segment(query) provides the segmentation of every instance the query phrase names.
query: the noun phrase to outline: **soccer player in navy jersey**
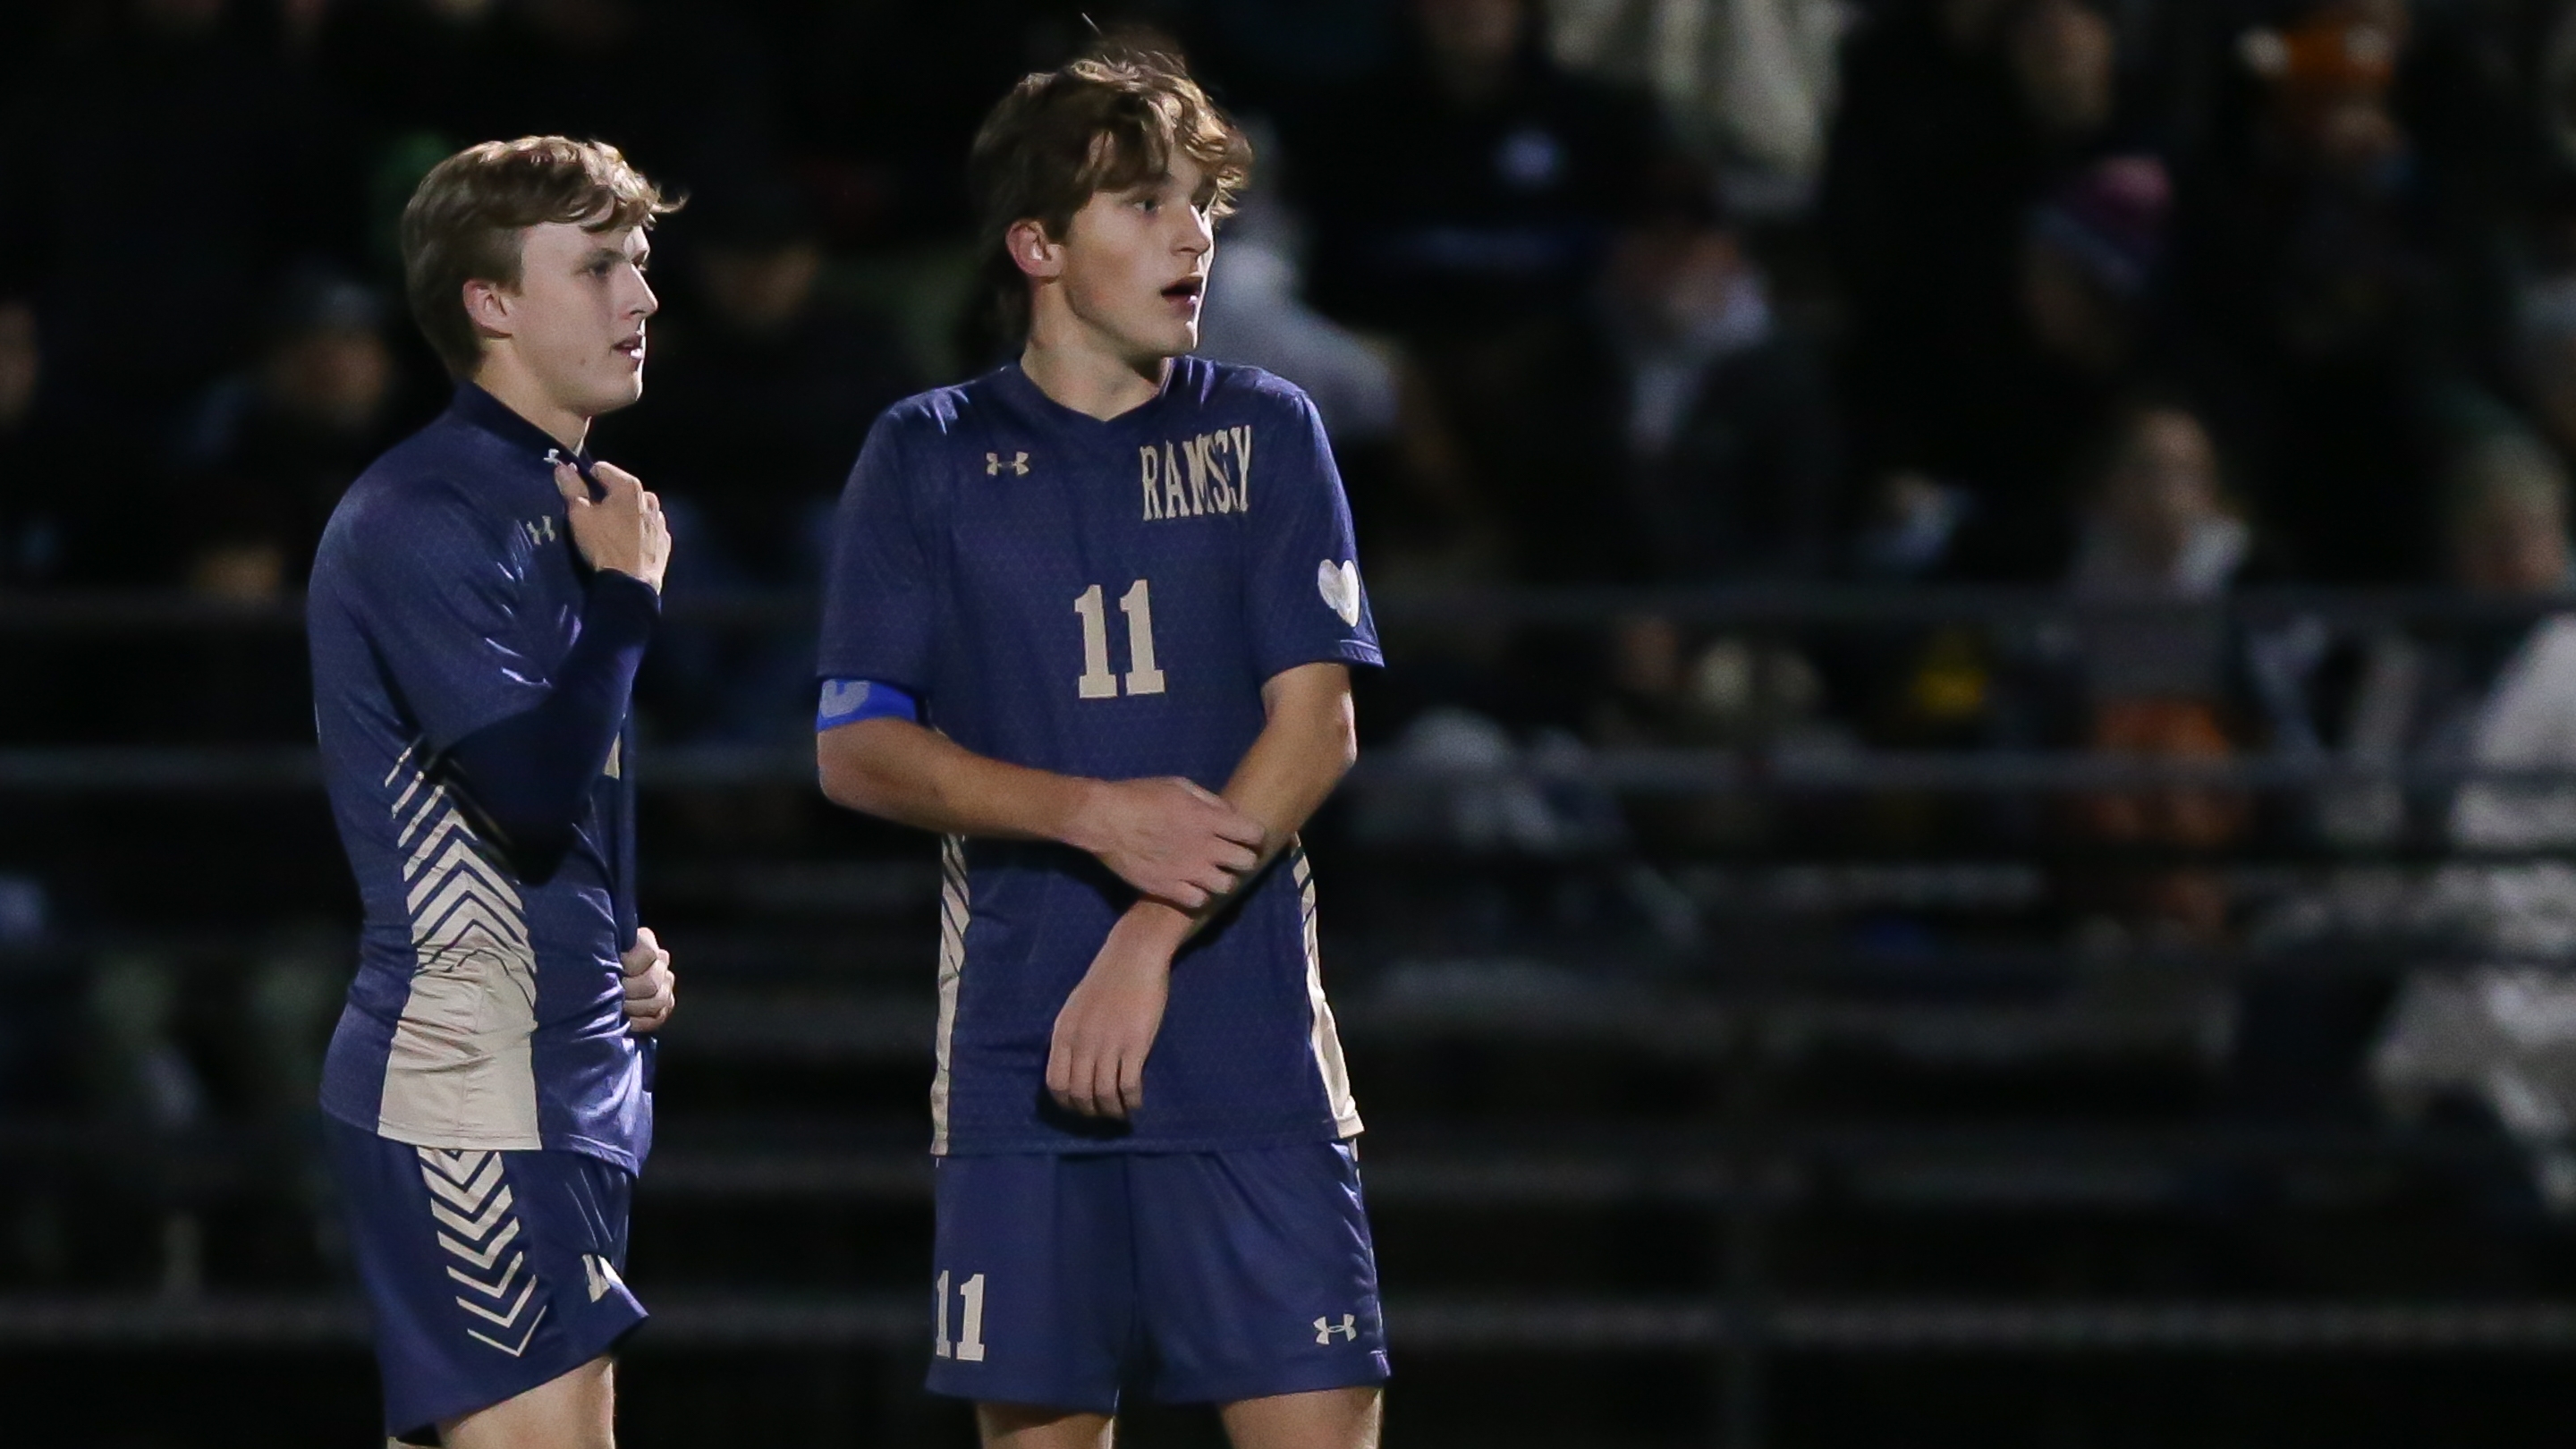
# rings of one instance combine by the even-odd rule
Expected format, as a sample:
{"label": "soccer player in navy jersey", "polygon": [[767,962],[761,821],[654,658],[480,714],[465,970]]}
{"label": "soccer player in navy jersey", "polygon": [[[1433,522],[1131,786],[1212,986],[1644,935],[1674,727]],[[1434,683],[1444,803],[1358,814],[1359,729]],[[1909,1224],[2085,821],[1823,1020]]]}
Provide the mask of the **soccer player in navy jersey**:
{"label": "soccer player in navy jersey", "polygon": [[644,277],[652,222],[673,207],[611,147],[552,136],[470,147],[422,180],[401,221],[407,290],[415,319],[458,382],[447,412],[378,460],[353,484],[329,521],[312,574],[307,616],[319,743],[333,810],[365,906],[359,969],[327,1055],[322,1096],[330,1160],[371,1307],[389,1436],[459,1449],[611,1449],[613,1346],[646,1316],[622,1281],[630,1188],[651,1140],[650,1039],[674,1005],[668,955],[636,921],[631,683],[656,621],[671,539],[653,494],[582,450],[590,420],[640,397],[646,322],[658,305]]}
{"label": "soccer player in navy jersey", "polygon": [[1296,834],[1355,758],[1349,666],[1380,663],[1341,486],[1314,405],[1278,377],[1192,358],[1217,219],[1251,162],[1247,142],[1171,57],[1121,51],[1025,78],[985,121],[970,162],[1004,300],[1025,309],[1026,348],[998,372],[896,404],[873,427],[841,505],[822,634],[818,756],[824,792],[842,805],[945,834],[933,1151],[937,1154],[932,1391],[975,1400],[985,1443],[1027,1449],[1108,1444],[1122,1386],[1164,1401],[1216,1403],[1239,1449],[1352,1449],[1376,1443],[1385,1358],[1374,1258],[1351,1141],[1360,1130],[1317,964],[1313,885]]}

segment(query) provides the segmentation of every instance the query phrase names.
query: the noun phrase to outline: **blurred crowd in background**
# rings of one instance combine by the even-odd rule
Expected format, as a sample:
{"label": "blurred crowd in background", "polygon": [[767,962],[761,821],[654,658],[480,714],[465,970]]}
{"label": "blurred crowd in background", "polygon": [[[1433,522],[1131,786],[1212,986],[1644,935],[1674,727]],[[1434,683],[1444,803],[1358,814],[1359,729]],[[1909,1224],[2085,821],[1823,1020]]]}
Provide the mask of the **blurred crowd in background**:
{"label": "blurred crowd in background", "polygon": [[[681,526],[674,598],[813,586],[826,513],[875,413],[905,392],[974,374],[1008,355],[980,296],[960,160],[978,117],[1012,80],[1122,28],[1177,46],[1259,139],[1257,183],[1223,233],[1202,350],[1281,372],[1317,397],[1347,476],[1375,593],[1482,585],[2019,583],[2092,599],[2214,603],[2244,584],[2439,585],[2533,597],[2565,586],[2568,463],[2576,444],[2576,5],[2520,0],[959,0],[88,0],[6,8],[0,42],[0,588],[181,588],[228,600],[291,598],[336,496],[366,461],[441,405],[449,385],[400,313],[392,223],[417,176],[462,143],[550,129],[607,139],[691,201],[659,234],[648,396],[593,441],[672,501]],[[1400,629],[1367,728],[1436,755],[1527,743],[2081,748],[2196,759],[2264,750],[2554,763],[2576,740],[2497,738],[2490,702],[2517,688],[2576,697],[2576,663],[2530,647],[2527,622],[2410,638],[2310,625],[2255,631],[2184,611],[2069,626],[1917,630],[1853,643],[1758,637],[1642,615],[1579,637],[1449,626]],[[673,629],[654,663],[646,725],[664,740],[792,741],[811,707],[802,644]],[[2168,793],[2081,801],[2058,827],[2095,840],[2213,848],[2265,825],[2245,800]],[[305,727],[296,684],[211,668],[192,726],[200,736],[294,739]],[[2344,839],[2457,834],[2450,799],[2307,803],[2297,828]],[[23,739],[113,733],[65,689],[0,694],[0,727]],[[2197,936],[2219,931],[2228,908],[2186,873],[2120,908]],[[1743,841],[1777,826],[1716,804],[1639,820],[1677,840]],[[1524,837],[1582,829],[1581,810],[1525,811]]]}

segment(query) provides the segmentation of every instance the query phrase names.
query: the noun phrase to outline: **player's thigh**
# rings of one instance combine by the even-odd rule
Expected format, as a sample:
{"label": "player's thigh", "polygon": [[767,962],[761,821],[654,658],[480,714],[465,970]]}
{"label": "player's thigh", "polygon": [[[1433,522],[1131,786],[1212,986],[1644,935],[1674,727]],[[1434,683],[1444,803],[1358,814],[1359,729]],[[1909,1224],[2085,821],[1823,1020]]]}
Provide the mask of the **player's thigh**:
{"label": "player's thigh", "polygon": [[1136,1218],[1154,1226],[1137,1241],[1139,1318],[1154,1354],[1145,1390],[1158,1401],[1223,1404],[1377,1385],[1389,1376],[1374,1256],[1354,1155],[1345,1143],[1317,1142],[1275,1147],[1134,1157]]}
{"label": "player's thigh", "polygon": [[932,1393],[981,1404],[1041,1406],[1060,1414],[1114,1414],[1129,1346],[1135,1337],[1131,1217],[1123,1159],[1114,1155],[1024,1154],[940,1159],[935,1171],[932,1351],[926,1385]]}
{"label": "player's thigh", "polygon": [[975,1407],[979,1432],[985,1449],[1110,1449],[1114,1437],[1113,1420],[1105,1414],[1014,1404],[980,1403]]}
{"label": "player's thigh", "polygon": [[1381,1435],[1383,1392],[1377,1386],[1358,1386],[1281,1395],[1222,1405],[1220,1413],[1233,1449],[1377,1449]]}
{"label": "player's thigh", "polygon": [[603,1355],[503,1402],[439,1425],[445,1449],[614,1449],[614,1367],[611,1359]]}

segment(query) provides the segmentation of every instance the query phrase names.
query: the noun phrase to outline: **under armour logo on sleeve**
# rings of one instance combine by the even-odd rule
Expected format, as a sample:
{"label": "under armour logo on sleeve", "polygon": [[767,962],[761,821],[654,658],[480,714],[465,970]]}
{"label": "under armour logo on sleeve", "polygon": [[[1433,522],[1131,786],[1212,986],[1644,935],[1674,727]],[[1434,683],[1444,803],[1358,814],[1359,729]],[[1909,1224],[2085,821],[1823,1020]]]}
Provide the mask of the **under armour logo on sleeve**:
{"label": "under armour logo on sleeve", "polygon": [[998,452],[987,452],[986,473],[994,477],[1007,468],[1016,476],[1026,476],[1030,471],[1027,452],[1022,451],[1013,453],[1006,461]]}

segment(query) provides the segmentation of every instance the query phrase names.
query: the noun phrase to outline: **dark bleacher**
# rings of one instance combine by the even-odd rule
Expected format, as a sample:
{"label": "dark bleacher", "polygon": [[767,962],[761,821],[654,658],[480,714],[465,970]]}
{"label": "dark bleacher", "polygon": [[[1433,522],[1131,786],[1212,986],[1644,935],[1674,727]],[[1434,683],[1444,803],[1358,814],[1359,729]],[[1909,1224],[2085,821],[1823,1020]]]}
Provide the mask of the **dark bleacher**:
{"label": "dark bleacher", "polygon": [[[2576,1263],[2513,1145],[2472,1112],[2390,1120],[2362,1093],[2357,1056],[2393,977],[2443,945],[2393,936],[2186,946],[2072,934],[2063,893],[2078,873],[2170,868],[2171,856],[2075,851],[1997,805],[2119,783],[2225,783],[2278,802],[2354,767],[2280,756],[2185,768],[2024,751],[1787,756],[1740,751],[1634,751],[1446,777],[1380,749],[1314,832],[1328,976],[1370,1132],[1363,1147],[1398,1363],[1390,1441],[1403,1446],[2538,1444],[2575,1430]],[[145,691],[121,694],[117,728],[71,734],[29,725],[0,749],[0,875],[43,880],[52,918],[0,947],[0,1394],[8,1446],[368,1444],[373,1382],[292,1082],[328,1018],[295,992],[342,979],[353,906],[301,744],[271,734],[204,744]],[[926,1107],[935,903],[930,842],[830,812],[798,751],[682,746],[647,755],[646,913],[678,956],[684,996],[662,1059],[660,1145],[639,1193],[632,1280],[658,1313],[621,1372],[629,1445],[965,1444],[963,1414],[917,1393],[928,1325]],[[1685,851],[1611,838],[1551,852],[1444,850],[1363,828],[1362,799],[1532,777],[1641,799],[1721,792],[1780,803],[1766,833]],[[292,678],[292,611],[216,614],[196,602],[0,600],[0,650],[18,680],[73,650],[183,677]],[[1664,599],[1667,610],[1787,632],[1966,619],[1994,629],[2055,603],[2033,595]],[[2272,833],[2213,863],[2239,899],[2264,899],[2352,862]],[[1558,625],[1601,618],[1639,599],[1539,595],[1514,601],[1384,601],[1391,628],[1502,608]],[[2388,618],[2457,608],[2441,599],[2269,596],[2243,606]],[[1884,802],[1978,802],[1975,821],[1907,834],[1851,824]],[[1215,1443],[1204,1414],[1146,1413],[1124,1443]],[[116,1025],[150,1018],[186,1058],[176,1077]],[[706,612],[729,627],[760,628],[798,606],[755,601]]]}

